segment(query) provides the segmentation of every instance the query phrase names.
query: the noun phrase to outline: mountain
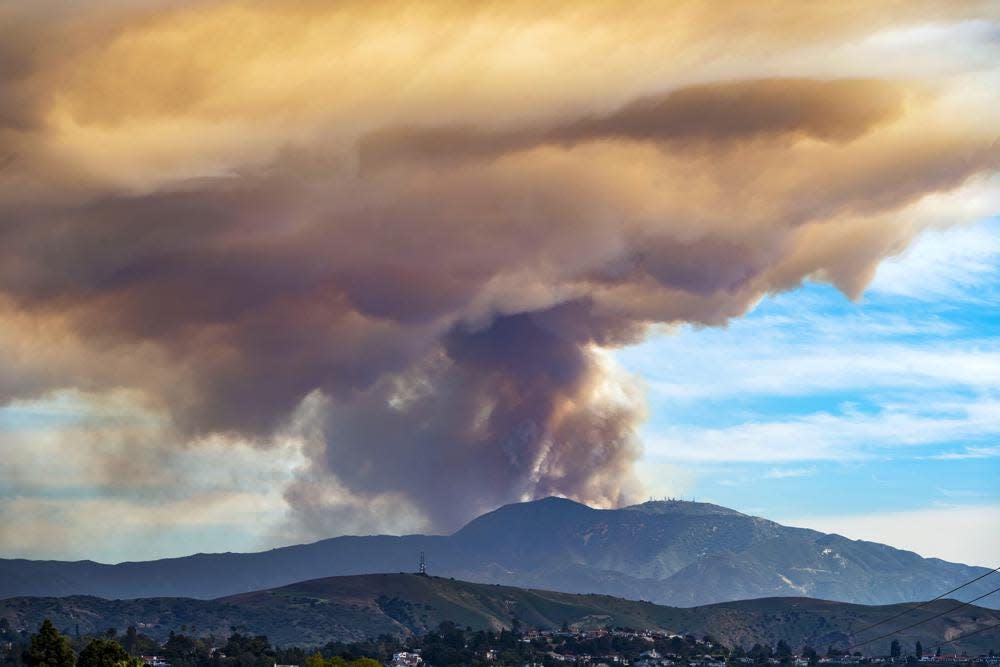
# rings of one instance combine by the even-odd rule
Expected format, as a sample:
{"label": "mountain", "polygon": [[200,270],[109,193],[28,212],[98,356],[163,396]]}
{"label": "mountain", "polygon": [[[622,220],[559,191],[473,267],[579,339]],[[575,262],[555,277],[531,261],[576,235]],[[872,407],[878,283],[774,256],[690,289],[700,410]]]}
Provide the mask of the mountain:
{"label": "mountain", "polygon": [[[15,598],[0,601],[0,618],[6,618],[15,630],[36,628],[44,618],[51,618],[57,626],[94,634],[112,626],[120,631],[133,624],[160,641],[183,625],[202,635],[226,636],[233,626],[252,634],[264,634],[280,645],[319,645],[333,640],[350,641],[386,634],[401,636],[421,634],[447,620],[476,629],[509,628],[514,617],[529,628],[558,629],[565,623],[579,630],[609,625],[700,636],[711,634],[728,646],[788,641],[791,646],[847,646],[862,639],[874,639],[887,630],[956,607],[955,600],[942,600],[875,630],[859,631],[909,608],[901,605],[874,607],[801,598],[771,598],[680,609],[600,595],[580,595],[475,583],[411,574],[380,574],[320,579],[208,601],[180,598],[116,600],[77,596],[66,598]],[[940,641],[1000,623],[1000,612],[968,606],[894,637],[910,647],[918,640],[932,650]],[[972,655],[996,647],[996,633],[983,632],[950,646],[947,650],[968,650]],[[890,637],[869,647],[872,653],[887,652]]]}
{"label": "mountain", "polygon": [[[477,518],[450,536],[388,536],[342,537],[255,553],[198,554],[187,557],[109,565],[90,562],[0,560],[0,597],[90,595],[111,598],[171,596],[213,598],[328,576],[414,570],[419,552],[425,552],[432,573],[471,581],[581,593],[600,593],[686,607],[739,599],[781,596],[805,596],[845,602],[877,605],[928,599],[989,571],[985,568],[951,563],[882,545],[779,524],[715,505],[681,501],[651,502],[615,510],[601,510],[558,497],[504,506]],[[966,600],[993,589],[1000,576],[996,574],[962,590]],[[981,601],[987,606],[1000,604],[999,595]]]}

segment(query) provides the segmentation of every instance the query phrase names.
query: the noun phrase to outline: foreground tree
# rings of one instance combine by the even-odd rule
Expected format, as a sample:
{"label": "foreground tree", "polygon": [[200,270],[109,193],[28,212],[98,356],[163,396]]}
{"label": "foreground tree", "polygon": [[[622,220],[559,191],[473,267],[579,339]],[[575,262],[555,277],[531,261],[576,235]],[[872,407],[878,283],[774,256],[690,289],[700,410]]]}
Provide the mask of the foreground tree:
{"label": "foreground tree", "polygon": [[135,627],[130,625],[127,629],[126,634],[124,647],[130,655],[134,655],[136,651],[138,633]]}
{"label": "foreground tree", "polygon": [[74,667],[76,660],[68,638],[59,633],[49,619],[45,619],[36,634],[32,635],[29,646],[22,656],[24,663],[29,667]]}
{"label": "foreground tree", "polygon": [[108,638],[98,638],[92,640],[81,652],[77,661],[77,667],[128,667],[133,660],[126,650],[115,640]]}

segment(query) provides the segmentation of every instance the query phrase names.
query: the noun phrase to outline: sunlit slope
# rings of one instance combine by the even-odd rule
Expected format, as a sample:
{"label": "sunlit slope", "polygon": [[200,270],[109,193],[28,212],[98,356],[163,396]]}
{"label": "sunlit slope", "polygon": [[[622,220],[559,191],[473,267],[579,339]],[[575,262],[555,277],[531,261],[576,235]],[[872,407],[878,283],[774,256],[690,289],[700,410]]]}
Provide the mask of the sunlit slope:
{"label": "sunlit slope", "polygon": [[[832,644],[844,647],[955,606],[955,601],[942,600],[873,632],[859,633],[861,629],[895,615],[909,606],[865,606],[802,598],[767,598],[688,608],[669,607],[602,595],[584,595],[483,584],[411,574],[378,574],[310,580],[282,587],[211,600],[175,598],[115,600],[78,596],[63,598],[15,598],[0,601],[0,617],[7,618],[16,629],[32,629],[48,616],[62,629],[94,632],[142,624],[142,631],[162,639],[183,626],[200,634],[227,635],[233,626],[244,632],[265,634],[279,644],[317,645],[333,640],[356,640],[386,634],[398,635],[421,634],[446,620],[475,629],[510,628],[516,619],[524,628],[558,629],[565,624],[582,629],[606,626],[657,629],[679,634],[712,635],[727,645],[774,644],[782,638],[795,647],[809,644],[823,648]],[[921,641],[929,649],[941,641],[1000,622],[1000,612],[968,606],[896,636],[903,642]],[[957,645],[972,652],[995,646],[996,637],[985,631]],[[869,647],[872,652],[887,651],[888,639]]]}

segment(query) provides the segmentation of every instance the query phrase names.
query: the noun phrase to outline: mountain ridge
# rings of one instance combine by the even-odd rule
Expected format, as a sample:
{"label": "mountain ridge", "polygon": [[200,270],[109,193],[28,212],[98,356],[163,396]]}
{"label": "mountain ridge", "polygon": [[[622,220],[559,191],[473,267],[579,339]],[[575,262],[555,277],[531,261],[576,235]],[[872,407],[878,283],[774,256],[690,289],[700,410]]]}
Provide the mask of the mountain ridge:
{"label": "mountain ridge", "polygon": [[[0,560],[0,597],[86,595],[119,598],[174,596],[206,599],[331,576],[414,570],[418,554],[425,551],[432,572],[469,581],[584,593],[601,593],[682,606],[693,606],[746,598],[799,595],[866,604],[884,604],[926,599],[985,573],[989,569],[930,559],[885,545],[780,524],[713,504],[682,501],[653,501],[619,509],[595,509],[568,499],[553,497],[530,502],[507,504],[472,520],[450,535],[344,536],[257,552],[202,554],[149,561],[133,561],[110,565],[86,561]],[[990,589],[981,583],[967,588],[969,594]]]}
{"label": "mountain ridge", "polygon": [[[798,597],[753,599],[687,608],[670,607],[598,594],[578,594],[477,583],[424,575],[384,573],[308,580],[280,587],[209,600],[182,598],[146,598],[131,600],[109,600],[91,596],[0,599],[0,618],[5,618],[15,630],[35,628],[46,617],[60,628],[73,628],[89,634],[135,625],[160,642],[184,626],[201,635],[225,636],[234,626],[249,634],[264,634],[277,644],[315,646],[331,641],[356,641],[387,634],[396,636],[421,635],[447,621],[476,630],[510,628],[515,618],[525,628],[556,630],[566,625],[579,631],[611,626],[701,636],[710,634],[729,647],[766,643],[774,646],[780,638],[797,648],[804,645],[845,647],[881,636],[882,631],[865,633],[865,629],[907,610],[905,605],[869,606]],[[930,602],[922,613],[930,622],[893,636],[909,646],[919,641],[927,647],[1000,623],[1000,612],[969,605],[937,619],[933,615],[956,606],[954,599]],[[996,638],[981,632],[955,645],[957,649],[979,652],[995,648]],[[888,652],[889,637],[868,647],[872,653]]]}

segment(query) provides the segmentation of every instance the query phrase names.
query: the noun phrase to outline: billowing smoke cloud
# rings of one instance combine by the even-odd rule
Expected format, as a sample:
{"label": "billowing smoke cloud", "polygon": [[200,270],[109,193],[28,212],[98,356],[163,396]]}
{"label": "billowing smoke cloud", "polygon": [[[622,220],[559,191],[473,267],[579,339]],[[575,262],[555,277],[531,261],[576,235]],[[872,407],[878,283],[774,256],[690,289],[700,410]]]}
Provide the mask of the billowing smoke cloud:
{"label": "billowing smoke cloud", "polygon": [[284,492],[297,518],[316,534],[392,524],[404,503],[410,525],[443,530],[502,502],[557,493],[604,505],[627,503],[643,493],[631,471],[641,449],[634,431],[643,413],[641,394],[607,362],[602,350],[635,342],[658,323],[724,324],[770,292],[793,288],[806,279],[828,280],[856,297],[882,258],[902,249],[918,231],[906,211],[928,194],[952,190],[997,169],[995,99],[906,71],[863,71],[816,59],[831,39],[861,43],[866,32],[892,28],[894,23],[987,16],[981,7],[908,3],[897,11],[866,3],[850,18],[819,3],[793,3],[778,24],[716,16],[711,8],[565,6],[539,18],[515,3],[384,5],[245,2],[135,5],[94,18],[56,4],[10,13],[3,48],[13,84],[0,91],[0,155],[14,155],[0,177],[0,338],[13,353],[0,372],[0,402],[37,398],[65,388],[94,393],[126,389],[164,421],[163,441],[194,447],[223,437],[269,447],[277,438],[300,437],[310,461]]}
{"label": "billowing smoke cloud", "polygon": [[902,112],[902,90],[883,81],[867,80],[837,80],[767,79],[685,87],[662,95],[638,99],[607,115],[582,117],[547,129],[489,132],[466,127],[420,128],[399,128],[376,133],[362,141],[362,165],[375,165],[407,157],[415,159],[434,157],[489,157],[516,150],[524,150],[543,144],[571,146],[590,141],[614,140],[677,142],[725,142],[754,139],[762,136],[799,135],[822,140],[845,142],[855,139],[876,125],[892,118]]}

